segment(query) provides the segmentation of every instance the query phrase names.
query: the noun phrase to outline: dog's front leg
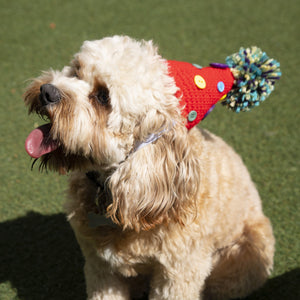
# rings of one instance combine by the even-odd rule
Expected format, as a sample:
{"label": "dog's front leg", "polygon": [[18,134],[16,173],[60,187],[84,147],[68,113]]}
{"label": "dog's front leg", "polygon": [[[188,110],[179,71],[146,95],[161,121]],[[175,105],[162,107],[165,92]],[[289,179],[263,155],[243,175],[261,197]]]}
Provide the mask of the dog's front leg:
{"label": "dog's front leg", "polygon": [[151,289],[149,297],[149,300],[187,300],[197,300],[201,299],[200,294],[204,287],[205,280],[209,274],[211,267],[211,258],[207,257],[200,261],[194,257],[190,256],[188,261],[173,261],[171,265],[160,266],[154,273],[151,284]]}
{"label": "dog's front leg", "polygon": [[128,300],[130,299],[128,286],[125,283],[119,276],[115,275],[109,267],[105,263],[101,264],[98,264],[93,261],[89,261],[87,260],[84,268],[86,283],[88,297],[87,300]]}

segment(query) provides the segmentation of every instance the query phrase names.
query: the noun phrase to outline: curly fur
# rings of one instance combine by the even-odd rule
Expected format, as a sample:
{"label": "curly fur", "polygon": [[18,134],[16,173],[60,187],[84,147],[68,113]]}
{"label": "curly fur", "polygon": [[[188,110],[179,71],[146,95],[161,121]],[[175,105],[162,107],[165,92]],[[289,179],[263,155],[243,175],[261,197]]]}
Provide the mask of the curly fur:
{"label": "curly fur", "polygon": [[[173,79],[168,74],[168,66],[165,60],[159,56],[152,42],[139,42],[127,37],[115,36],[97,41],[85,42],[69,67],[65,67],[61,72],[51,70],[34,80],[25,93],[24,98],[30,112],[35,112],[49,119],[52,125],[50,135],[59,145],[58,149],[41,157],[41,163],[51,169],[71,171],[69,190],[69,200],[66,205],[68,217],[85,258],[85,271],[88,299],[130,299],[148,292],[150,299],[226,299],[245,296],[263,284],[272,269],[274,248],[274,240],[270,223],[263,213],[259,196],[247,170],[239,156],[222,140],[207,131],[195,128],[187,132],[180,113],[179,100],[175,96],[177,89]],[[106,226],[90,227],[88,217],[89,213],[97,211],[96,196],[105,203],[108,199],[106,193],[99,194],[97,185],[86,176],[87,171],[96,171],[99,176],[98,180],[105,183],[110,189],[112,201],[108,207],[106,216],[119,226]],[[48,82],[58,88],[62,96],[60,103],[42,106],[39,100],[40,86]],[[135,145],[151,134],[160,132],[164,128],[170,128],[156,141],[135,152]],[[95,100],[98,89],[107,89],[109,93],[109,103],[104,105]]]}

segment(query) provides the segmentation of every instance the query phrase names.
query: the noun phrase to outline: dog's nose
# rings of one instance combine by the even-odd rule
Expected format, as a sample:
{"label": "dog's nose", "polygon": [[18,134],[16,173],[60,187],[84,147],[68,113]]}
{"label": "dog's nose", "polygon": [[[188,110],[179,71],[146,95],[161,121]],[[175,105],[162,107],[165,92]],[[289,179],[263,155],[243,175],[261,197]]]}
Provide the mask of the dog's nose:
{"label": "dog's nose", "polygon": [[53,104],[58,102],[61,100],[61,96],[60,92],[54,85],[50,84],[42,84],[40,88],[40,93],[39,97],[40,101],[43,106],[50,104]]}

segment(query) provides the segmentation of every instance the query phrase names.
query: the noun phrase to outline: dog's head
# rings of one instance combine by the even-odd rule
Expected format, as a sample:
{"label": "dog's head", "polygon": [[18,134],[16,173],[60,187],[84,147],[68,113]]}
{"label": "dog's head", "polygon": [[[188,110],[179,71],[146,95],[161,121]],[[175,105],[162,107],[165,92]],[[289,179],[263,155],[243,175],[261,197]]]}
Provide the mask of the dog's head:
{"label": "dog's head", "polygon": [[[168,75],[168,63],[159,56],[152,42],[138,42],[127,37],[116,36],[96,41],[88,41],[83,44],[80,52],[76,54],[70,66],[64,67],[62,71],[47,71],[33,81],[25,93],[24,98],[30,112],[35,112],[50,122],[34,130],[26,140],[27,152],[33,157],[41,160],[42,165],[55,170],[65,169],[69,170],[80,169],[85,171],[94,170],[113,169],[114,171],[109,180],[114,200],[110,212],[115,221],[129,227],[148,229],[173,215],[178,215],[173,208],[179,206],[179,200],[185,193],[185,198],[189,198],[195,193],[195,187],[189,187],[192,176],[185,176],[186,184],[183,186],[178,184],[185,174],[193,169],[190,164],[184,164],[189,154],[185,137],[187,133],[179,108],[179,99],[175,96],[177,89],[173,78]],[[152,134],[163,135],[154,143],[136,152],[136,145],[146,140]]]}
{"label": "dog's head", "polygon": [[148,134],[156,132],[169,125],[178,118],[178,102],[174,96],[176,88],[172,79],[168,75],[167,64],[157,53],[151,42],[138,42],[126,37],[115,36],[97,41],[88,41],[83,44],[80,52],[76,54],[70,66],[64,67],[62,71],[52,71],[44,72],[42,76],[33,81],[25,93],[25,102],[29,107],[29,112],[35,112],[49,119],[50,124],[32,133],[28,140],[28,150],[30,155],[48,163],[49,167],[55,168],[63,166],[69,169],[77,166],[76,162],[80,157],[80,163],[89,162],[108,165],[122,161],[131,151],[138,140],[143,140]]}

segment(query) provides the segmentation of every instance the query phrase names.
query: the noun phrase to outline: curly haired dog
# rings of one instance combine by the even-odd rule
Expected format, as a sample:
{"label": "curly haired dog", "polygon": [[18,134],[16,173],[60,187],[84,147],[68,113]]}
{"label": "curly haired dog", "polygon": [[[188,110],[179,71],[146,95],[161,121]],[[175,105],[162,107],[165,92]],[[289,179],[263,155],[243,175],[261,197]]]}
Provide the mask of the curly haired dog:
{"label": "curly haired dog", "polygon": [[240,157],[221,139],[205,130],[194,128],[188,131],[185,126],[176,92],[177,88],[173,78],[169,75],[167,61],[160,56],[151,42],[140,42],[124,36],[116,36],[96,41],[86,41],[69,66],[60,71],[49,70],[33,81],[26,91],[24,97],[29,110],[49,119],[50,123],[37,128],[27,137],[26,145],[28,153],[36,159],[40,158],[42,167],[61,172],[71,171],[68,194],[70,199],[66,205],[68,217],[85,259],[85,271],[88,299],[129,299],[142,296],[146,291],[151,299],[225,299],[245,296],[263,284],[272,269],[274,248],[274,240],[270,223],[263,213],[258,193]]}

